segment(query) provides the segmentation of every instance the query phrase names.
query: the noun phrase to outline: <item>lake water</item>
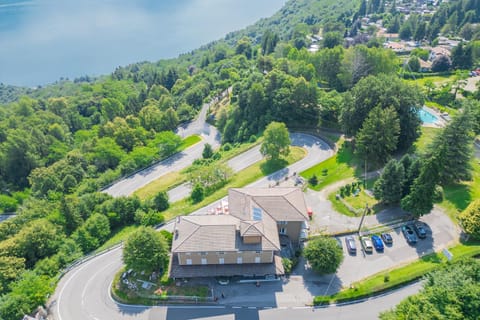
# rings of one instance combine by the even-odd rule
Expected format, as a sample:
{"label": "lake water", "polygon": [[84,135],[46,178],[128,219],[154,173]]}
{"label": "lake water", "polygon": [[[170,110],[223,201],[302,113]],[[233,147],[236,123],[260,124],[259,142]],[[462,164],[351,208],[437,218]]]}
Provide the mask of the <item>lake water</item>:
{"label": "lake water", "polygon": [[260,18],[270,16],[282,7],[287,0],[110,0],[0,0],[0,82],[7,84],[32,86],[53,82],[62,77],[72,78],[84,75],[98,75],[110,73],[118,66],[140,61],[154,61],[164,58],[170,58],[192,50],[211,41],[219,39],[231,31],[240,29],[255,22]]}

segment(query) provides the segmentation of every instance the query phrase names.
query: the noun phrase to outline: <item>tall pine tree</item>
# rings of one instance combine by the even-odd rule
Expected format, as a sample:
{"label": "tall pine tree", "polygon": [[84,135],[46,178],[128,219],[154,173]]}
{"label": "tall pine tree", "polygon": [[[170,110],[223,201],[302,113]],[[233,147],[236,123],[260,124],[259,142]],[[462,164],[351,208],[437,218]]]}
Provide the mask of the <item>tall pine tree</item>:
{"label": "tall pine tree", "polygon": [[388,162],[383,171],[379,179],[375,182],[374,189],[374,194],[376,199],[378,199],[387,204],[395,204],[399,203],[402,197],[402,190],[405,177],[405,172],[403,164],[394,159],[393,159]]}
{"label": "tall pine tree", "polygon": [[427,155],[434,155],[438,159],[440,171],[439,172],[439,181],[442,185],[471,179],[471,166],[470,162],[473,151],[473,120],[472,111],[465,103],[463,110],[457,114],[439,135],[437,135],[432,143],[429,147],[429,151]]}

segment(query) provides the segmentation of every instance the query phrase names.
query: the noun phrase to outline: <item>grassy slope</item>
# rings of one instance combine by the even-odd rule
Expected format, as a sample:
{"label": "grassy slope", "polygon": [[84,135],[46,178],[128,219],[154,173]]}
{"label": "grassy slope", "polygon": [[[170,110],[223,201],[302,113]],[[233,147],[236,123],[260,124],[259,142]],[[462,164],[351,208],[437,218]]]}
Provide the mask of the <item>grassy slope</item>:
{"label": "grassy slope", "polygon": [[[332,157],[300,173],[303,178],[308,179],[315,174],[317,176],[319,183],[315,186],[308,186],[317,191],[334,182],[355,177],[360,177],[361,174],[360,169],[355,169],[362,167],[358,164],[361,162],[353,153],[351,147],[350,148],[342,137],[337,143],[338,152]],[[324,170],[327,170],[326,175],[323,174]]]}
{"label": "grassy slope", "polygon": [[[456,217],[458,213],[465,209],[472,200],[480,197],[480,165],[477,158],[472,158],[471,164],[473,169],[472,174],[474,178],[470,181],[466,181],[461,183],[450,185],[444,187],[444,200],[438,204],[445,209],[446,213],[456,222]],[[438,133],[440,129],[430,128],[422,128],[422,135],[415,145],[418,151],[421,152],[425,151],[426,147],[432,140],[436,133]]]}
{"label": "grassy slope", "polygon": [[[162,176],[158,179],[153,181],[134,192],[134,195],[138,196],[140,199],[144,200],[152,197],[159,192],[168,190],[177,186],[187,181],[188,176],[189,175],[183,172],[176,171],[174,172],[170,172]],[[221,157],[221,162],[226,163],[230,159],[261,143],[263,140],[263,138],[259,138],[256,142],[252,143],[246,143],[239,146],[226,151],[219,150]]]}
{"label": "grassy slope", "polygon": [[235,174],[227,184],[222,188],[216,191],[197,204],[193,204],[189,198],[181,200],[171,205],[169,209],[166,211],[165,215],[166,221],[175,217],[175,216],[188,214],[226,196],[229,188],[242,187],[247,185],[288,165],[298,161],[305,157],[306,152],[303,148],[297,147],[291,147],[291,153],[284,162],[271,166],[263,160]]}

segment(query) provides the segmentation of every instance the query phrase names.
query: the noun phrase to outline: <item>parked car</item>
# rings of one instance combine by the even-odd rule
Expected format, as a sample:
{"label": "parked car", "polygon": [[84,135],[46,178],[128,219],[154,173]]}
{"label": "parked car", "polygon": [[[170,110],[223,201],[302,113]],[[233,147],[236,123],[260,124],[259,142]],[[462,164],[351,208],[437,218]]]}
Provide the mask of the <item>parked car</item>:
{"label": "parked car", "polygon": [[421,222],[418,221],[413,224],[413,227],[415,231],[418,236],[418,238],[422,239],[426,238],[427,234],[426,230],[424,226]]}
{"label": "parked car", "polygon": [[383,251],[384,249],[384,245],[380,237],[381,236],[376,235],[372,235],[371,239],[374,247],[377,251]]}
{"label": "parked car", "polygon": [[373,248],[372,241],[367,237],[361,237],[361,242],[363,249],[366,253],[369,253],[373,252]]}
{"label": "parked car", "polygon": [[406,225],[402,227],[402,232],[404,235],[407,241],[407,243],[411,244],[415,244],[417,242],[417,238],[411,226],[407,225]]}
{"label": "parked car", "polygon": [[347,236],[345,239],[346,246],[349,253],[352,254],[356,254],[357,250],[354,238],[351,236]]}
{"label": "parked car", "polygon": [[392,236],[388,233],[383,233],[382,232],[381,237],[384,243],[388,245],[393,244],[393,240]]}

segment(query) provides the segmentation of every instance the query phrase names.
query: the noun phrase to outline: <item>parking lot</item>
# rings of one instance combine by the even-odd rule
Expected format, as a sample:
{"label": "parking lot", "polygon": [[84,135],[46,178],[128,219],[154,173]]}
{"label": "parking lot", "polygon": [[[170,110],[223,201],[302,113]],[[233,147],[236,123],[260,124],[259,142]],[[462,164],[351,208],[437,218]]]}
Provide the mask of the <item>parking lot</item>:
{"label": "parking lot", "polygon": [[335,275],[319,276],[312,271],[306,261],[302,259],[290,276],[280,281],[262,283],[258,289],[252,284],[230,283],[224,287],[217,283],[213,284],[215,292],[220,296],[223,292],[225,297],[220,300],[221,303],[237,305],[255,306],[288,307],[301,306],[311,303],[315,295],[333,294],[343,287],[349,287],[352,283],[374,274],[388,270],[416,260],[420,257],[433,251],[439,251],[451,245],[458,240],[458,231],[450,219],[435,208],[430,215],[424,216],[421,220],[426,225],[427,235],[426,239],[418,239],[416,245],[409,245],[401,231],[400,227],[388,231],[393,239],[393,244],[385,247],[383,252],[378,252],[374,249],[372,253],[366,255],[362,250],[358,235],[353,235],[356,241],[357,255],[350,255],[345,245],[345,236],[340,237],[345,259]]}

